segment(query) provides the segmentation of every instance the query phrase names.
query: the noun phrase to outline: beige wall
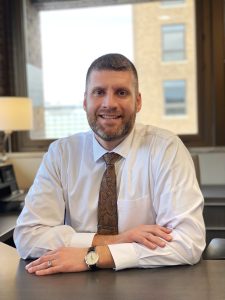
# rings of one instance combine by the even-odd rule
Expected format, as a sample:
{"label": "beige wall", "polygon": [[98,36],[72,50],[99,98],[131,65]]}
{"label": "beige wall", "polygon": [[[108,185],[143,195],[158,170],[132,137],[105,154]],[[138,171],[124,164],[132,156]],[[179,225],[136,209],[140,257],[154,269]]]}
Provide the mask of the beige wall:
{"label": "beige wall", "polygon": [[10,153],[12,154],[8,154],[8,157],[7,164],[13,164],[18,184],[20,189],[26,189],[30,187],[34,179],[43,157],[44,153]]}
{"label": "beige wall", "polygon": [[[197,133],[197,99],[196,95],[197,91],[196,86],[196,56],[195,33],[195,12],[193,0],[186,0],[185,5],[167,7],[163,6],[157,1],[149,3],[138,4],[133,6],[134,42],[134,60],[138,70],[140,82],[140,90],[142,94],[143,104],[143,108],[138,116],[138,120],[146,124],[150,124],[169,129],[178,134]],[[184,24],[186,29],[185,34],[185,39],[186,59],[181,61],[174,61],[164,62],[162,59],[162,42],[161,27],[166,24]],[[182,116],[166,116],[164,112],[164,101],[162,84],[164,80],[178,80],[176,79],[186,80],[187,114]]]}

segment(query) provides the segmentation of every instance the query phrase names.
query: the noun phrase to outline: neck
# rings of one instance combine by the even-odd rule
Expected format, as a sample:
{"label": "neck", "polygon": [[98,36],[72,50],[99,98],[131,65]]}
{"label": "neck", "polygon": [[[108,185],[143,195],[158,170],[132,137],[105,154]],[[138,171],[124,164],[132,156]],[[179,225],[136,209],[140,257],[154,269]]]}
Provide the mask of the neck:
{"label": "neck", "polygon": [[95,137],[99,144],[105,149],[109,151],[110,151],[117,147],[126,137],[126,136],[116,140],[110,141],[106,141],[101,138],[95,134]]}

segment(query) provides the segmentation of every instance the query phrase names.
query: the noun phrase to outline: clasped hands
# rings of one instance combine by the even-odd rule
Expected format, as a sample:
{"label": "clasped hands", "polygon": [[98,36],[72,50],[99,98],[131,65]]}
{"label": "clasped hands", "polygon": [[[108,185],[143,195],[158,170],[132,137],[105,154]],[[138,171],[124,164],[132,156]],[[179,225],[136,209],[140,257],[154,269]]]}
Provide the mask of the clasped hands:
{"label": "clasped hands", "polygon": [[[167,242],[171,242],[172,238],[171,234],[172,230],[168,228],[158,225],[140,225],[132,229],[117,235],[95,235],[92,245],[95,246],[100,257],[99,263],[99,267],[104,268],[111,268],[115,267],[113,259],[107,245],[114,244],[135,242],[143,245],[150,249],[154,250],[158,247],[165,247]],[[84,261],[84,258],[87,252],[87,248],[65,247],[61,247],[61,248],[54,250],[48,252],[32,262],[26,265],[26,270],[30,273],[34,273],[37,275],[46,275],[65,272],[79,272],[88,270],[88,268]]]}

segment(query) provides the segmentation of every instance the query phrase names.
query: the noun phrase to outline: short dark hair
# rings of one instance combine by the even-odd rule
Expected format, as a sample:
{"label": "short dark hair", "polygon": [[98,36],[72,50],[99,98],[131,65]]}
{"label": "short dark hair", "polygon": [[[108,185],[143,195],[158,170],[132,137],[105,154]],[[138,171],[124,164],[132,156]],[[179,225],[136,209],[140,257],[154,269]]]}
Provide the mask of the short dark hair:
{"label": "short dark hair", "polygon": [[128,58],[121,54],[115,53],[110,53],[102,56],[101,56],[92,62],[92,63],[88,69],[86,76],[86,90],[87,88],[88,82],[91,72],[95,70],[98,71],[104,70],[119,71],[131,71],[134,77],[135,83],[135,85],[138,92],[138,76],[137,71],[134,65]]}

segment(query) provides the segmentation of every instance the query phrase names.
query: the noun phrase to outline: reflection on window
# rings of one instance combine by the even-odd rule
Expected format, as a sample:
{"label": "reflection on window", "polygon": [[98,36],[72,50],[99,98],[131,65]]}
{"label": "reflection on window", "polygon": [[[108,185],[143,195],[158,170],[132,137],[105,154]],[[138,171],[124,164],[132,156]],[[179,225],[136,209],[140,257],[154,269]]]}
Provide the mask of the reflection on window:
{"label": "reflection on window", "polygon": [[182,115],[186,114],[186,84],[184,80],[168,80],[163,82],[164,97],[165,105],[165,114],[170,116],[177,115]]}
{"label": "reflection on window", "polygon": [[163,50],[162,48],[163,54],[163,60],[165,61],[169,61],[184,60],[185,58],[185,26],[182,24],[172,24],[168,25],[163,25],[162,28],[162,34]]}
{"label": "reflection on window", "polygon": [[173,6],[183,4],[185,3],[185,0],[161,0],[161,4],[167,6]]}
{"label": "reflection on window", "polygon": [[63,107],[61,106],[49,106],[45,108],[45,124],[47,124],[46,129],[46,136],[51,138],[56,139],[60,136],[68,136],[74,133],[76,127],[78,131],[84,131],[88,129],[88,124],[87,122],[85,113],[82,105],[70,105],[72,106],[67,105]]}

